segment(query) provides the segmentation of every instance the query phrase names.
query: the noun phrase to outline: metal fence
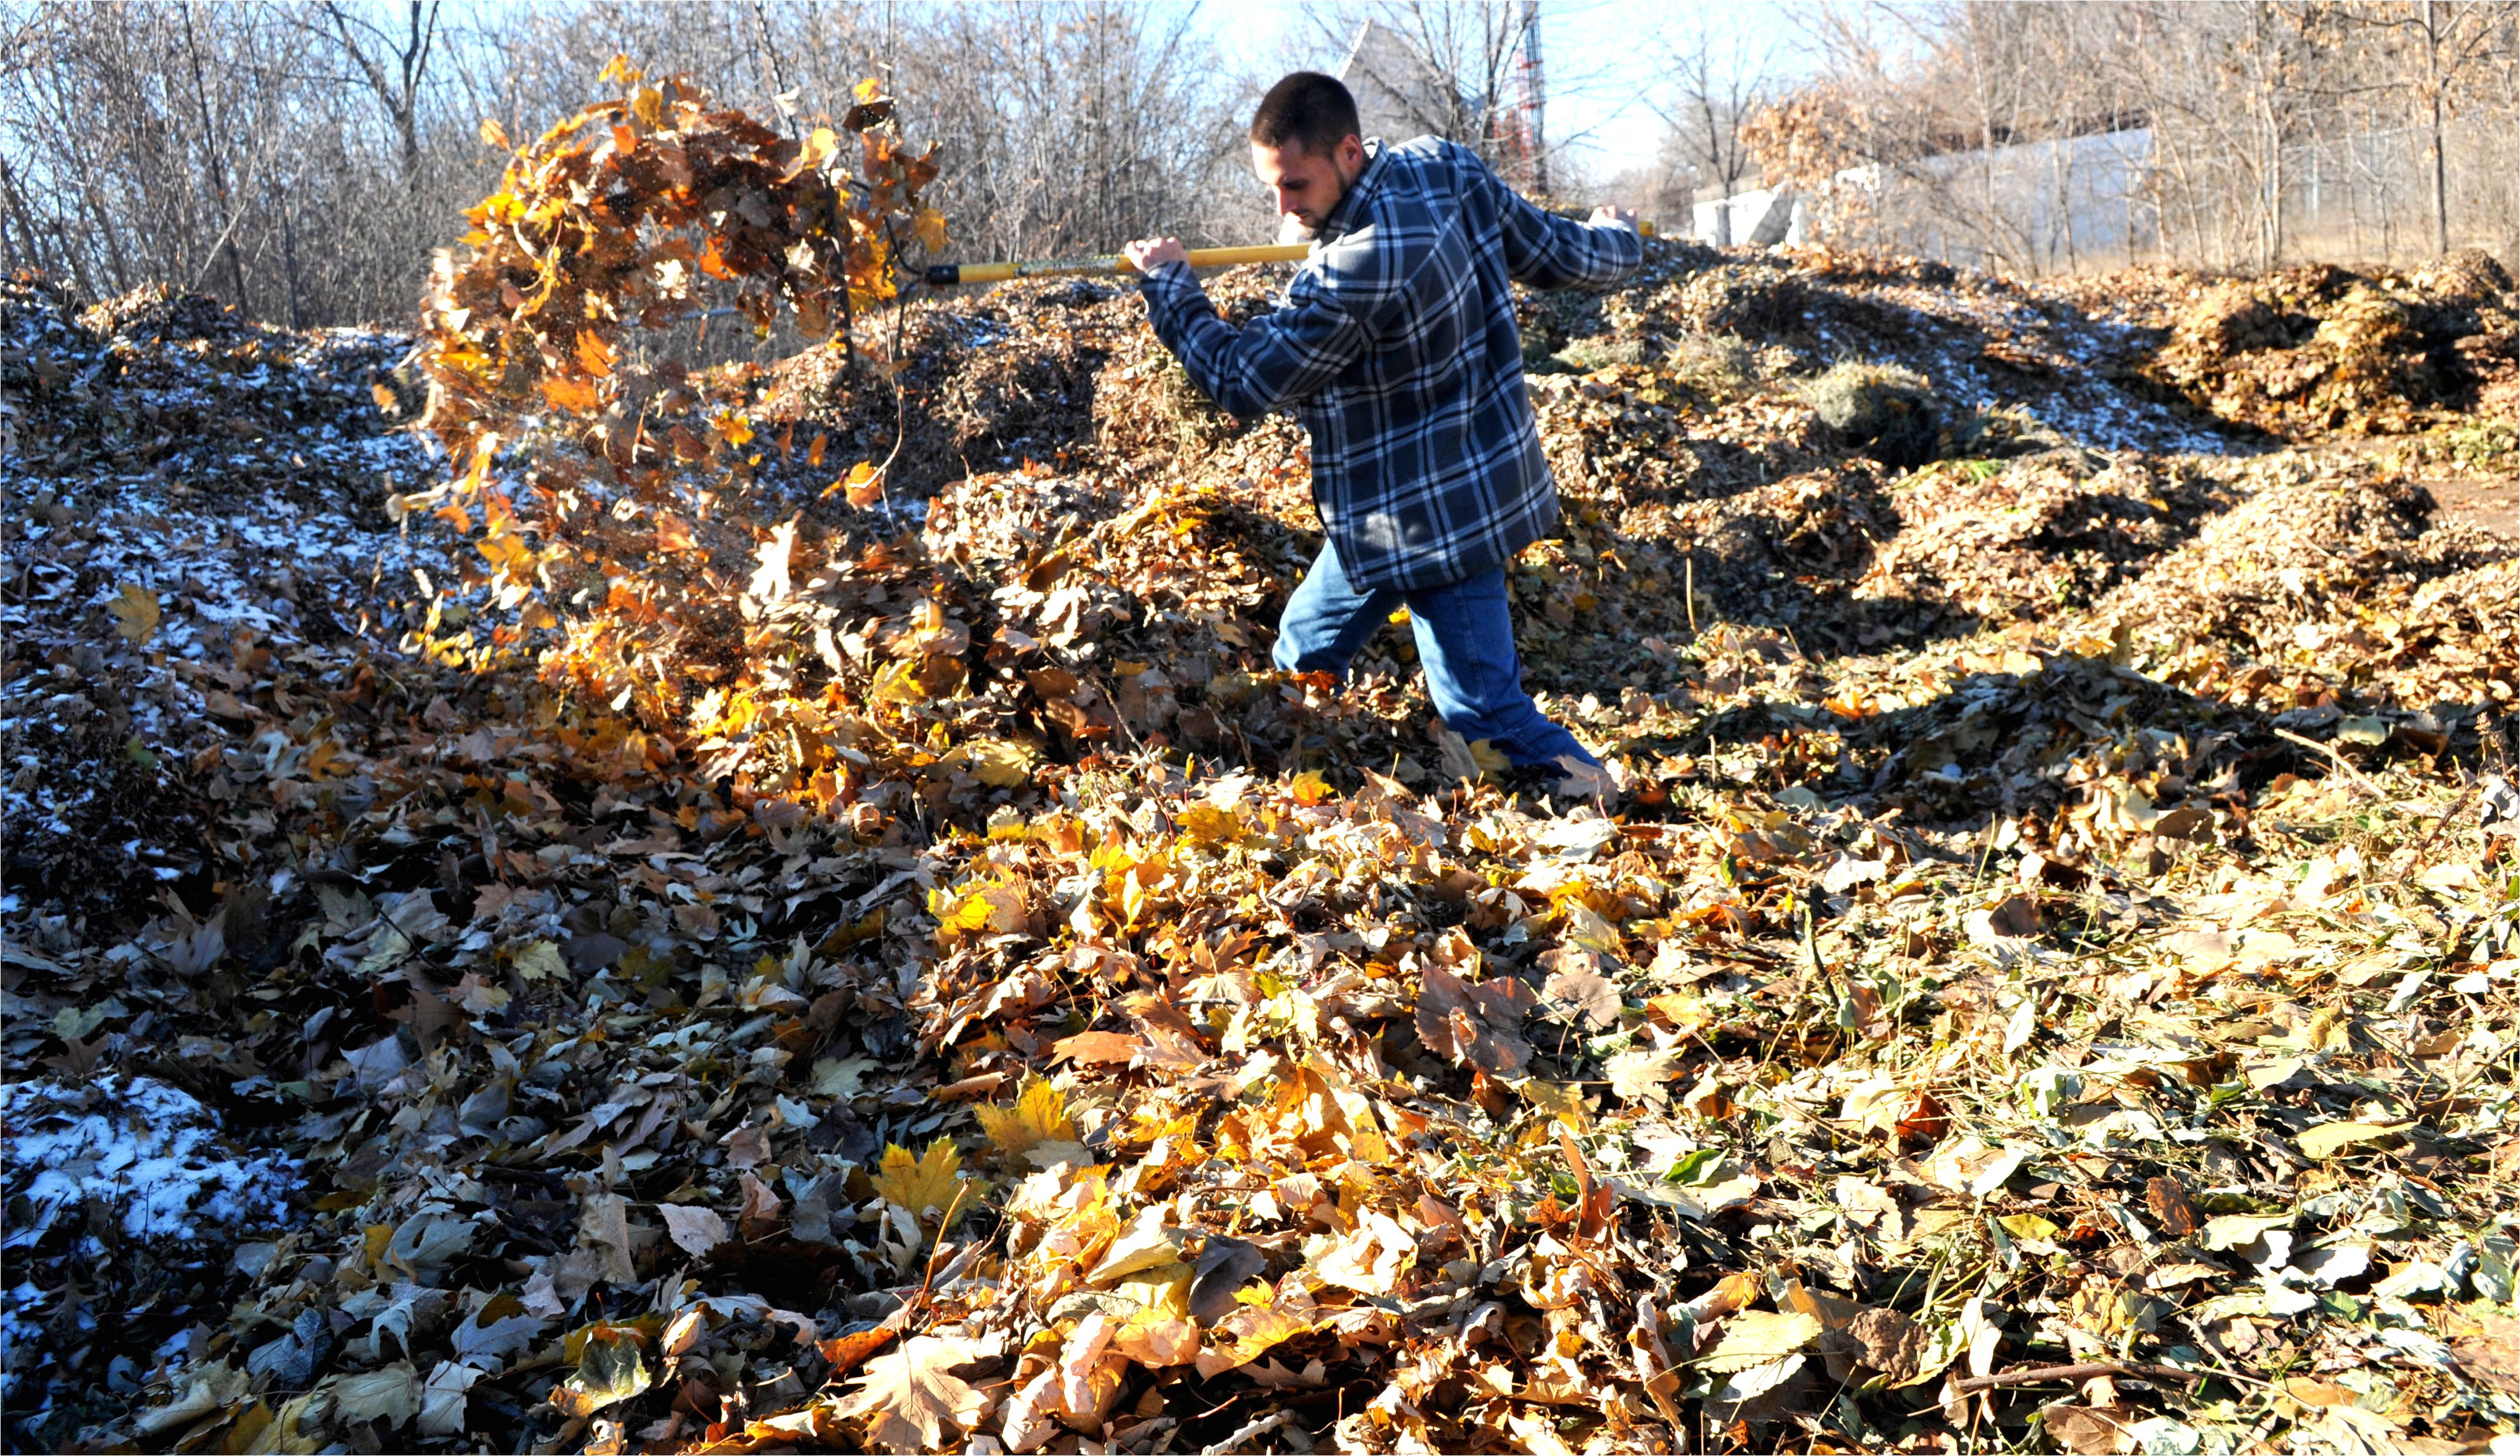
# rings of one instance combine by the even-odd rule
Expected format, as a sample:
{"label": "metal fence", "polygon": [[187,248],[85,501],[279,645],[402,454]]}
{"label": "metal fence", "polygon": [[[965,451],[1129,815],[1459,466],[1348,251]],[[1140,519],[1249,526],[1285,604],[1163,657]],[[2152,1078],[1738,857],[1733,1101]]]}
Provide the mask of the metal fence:
{"label": "metal fence", "polygon": [[[2399,127],[2346,133],[2284,149],[2286,252],[2290,257],[2383,262],[2410,261],[2437,252],[2433,165],[2428,128]],[[2509,260],[2520,251],[2520,128],[2511,117],[2454,118],[2446,125],[2442,155],[2451,246],[2482,246]]]}
{"label": "metal fence", "polygon": [[[1795,242],[1808,230],[1862,245],[2028,276],[2095,271],[2148,261],[2242,269],[2313,260],[2362,264],[2412,262],[2438,252],[2432,150],[2427,128],[2388,127],[2329,132],[2278,150],[2272,166],[2195,141],[2140,128],[1936,155],[1893,172],[1875,166],[1850,170],[1812,219],[1804,202],[1758,192],[1695,205],[1692,232],[1708,242]],[[2492,116],[2454,118],[2446,125],[2441,156],[2450,246],[2481,246],[2520,270],[2520,120]],[[1761,218],[1781,224],[1789,202],[1793,226],[1752,231]]]}

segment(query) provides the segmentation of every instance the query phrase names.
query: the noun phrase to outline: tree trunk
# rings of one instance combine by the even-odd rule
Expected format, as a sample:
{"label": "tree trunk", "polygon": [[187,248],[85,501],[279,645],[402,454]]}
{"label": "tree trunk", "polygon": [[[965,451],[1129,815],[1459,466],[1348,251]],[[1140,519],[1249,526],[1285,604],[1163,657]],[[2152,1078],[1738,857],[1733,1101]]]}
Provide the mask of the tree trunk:
{"label": "tree trunk", "polygon": [[16,240],[9,243],[4,254],[13,265],[42,269],[46,265],[39,233],[26,208],[5,157],[0,157],[0,193],[5,195],[13,227],[0,230],[0,239]]}
{"label": "tree trunk", "polygon": [[2427,86],[2429,97],[2429,153],[2436,251],[2437,257],[2449,251],[2445,129],[2444,85],[2440,62],[2440,32],[2435,0],[2422,0],[2420,11],[2426,55]]}
{"label": "tree trunk", "polygon": [[194,81],[195,100],[202,130],[202,141],[223,220],[220,243],[231,277],[234,304],[242,311],[247,305],[246,290],[241,259],[234,241],[235,223],[234,206],[219,149],[219,141],[207,108],[207,92],[190,0],[183,7],[186,46]]}
{"label": "tree trunk", "polygon": [[283,248],[283,259],[290,326],[295,330],[303,327],[296,258],[293,243],[292,206],[291,192],[284,187],[280,195],[280,220]]}

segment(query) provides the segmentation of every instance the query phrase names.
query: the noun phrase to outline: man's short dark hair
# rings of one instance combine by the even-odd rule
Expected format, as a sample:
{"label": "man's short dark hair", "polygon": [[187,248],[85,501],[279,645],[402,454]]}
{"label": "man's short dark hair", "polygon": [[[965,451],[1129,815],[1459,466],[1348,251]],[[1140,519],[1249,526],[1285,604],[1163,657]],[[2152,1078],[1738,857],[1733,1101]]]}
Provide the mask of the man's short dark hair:
{"label": "man's short dark hair", "polygon": [[1298,70],[1283,77],[1267,92],[1255,112],[1249,128],[1249,141],[1274,149],[1297,142],[1306,154],[1329,154],[1346,138],[1362,135],[1359,114],[1352,94],[1337,78],[1318,72]]}

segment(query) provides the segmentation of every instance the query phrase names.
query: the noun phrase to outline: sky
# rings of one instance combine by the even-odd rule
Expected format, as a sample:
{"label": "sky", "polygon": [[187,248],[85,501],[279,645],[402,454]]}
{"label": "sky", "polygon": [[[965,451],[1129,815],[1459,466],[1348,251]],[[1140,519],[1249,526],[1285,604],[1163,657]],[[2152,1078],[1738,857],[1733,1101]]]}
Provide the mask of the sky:
{"label": "sky", "polygon": [[[1676,0],[1541,0],[1542,56],[1549,91],[1544,126],[1551,144],[1566,148],[1579,170],[1603,179],[1652,162],[1663,124],[1649,105],[1668,72],[1667,51],[1704,33],[1722,50],[1744,42],[1754,54],[1774,42],[1780,66],[1790,70],[1793,25],[1782,0],[1724,0],[1720,3],[1680,3]],[[1345,44],[1327,45],[1313,8],[1288,0],[1233,0],[1200,6],[1199,16],[1228,57],[1258,67],[1335,66]]]}

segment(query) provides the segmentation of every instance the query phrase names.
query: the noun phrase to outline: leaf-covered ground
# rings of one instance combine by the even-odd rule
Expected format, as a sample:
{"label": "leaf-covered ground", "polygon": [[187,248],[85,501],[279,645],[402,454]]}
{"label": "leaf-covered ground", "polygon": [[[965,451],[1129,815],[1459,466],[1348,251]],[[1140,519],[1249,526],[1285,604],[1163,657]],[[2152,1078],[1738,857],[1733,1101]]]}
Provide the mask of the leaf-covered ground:
{"label": "leaf-covered ground", "polygon": [[[447,471],[415,432],[401,338],[269,330],[164,293],[81,310],[38,279],[0,296],[5,560],[6,1436],[13,1449],[401,1450],[2484,1450],[2520,1433],[2515,973],[2520,973],[2520,541],[2439,518],[2422,480],[2514,474],[2514,295],[2492,265],[2216,282],[2159,270],[2038,288],[1899,260],[1656,247],[1645,277],[1611,295],[1532,300],[1525,331],[1567,521],[1512,572],[1531,685],[1613,765],[1614,791],[1575,804],[1483,777],[1478,747],[1441,733],[1394,631],[1346,685],[1267,671],[1274,616],[1315,544],[1300,432],[1217,418],[1148,338],[1133,296],[1080,284],[916,305],[901,336],[908,403],[819,350],[762,375],[752,428],[778,455],[751,487],[652,522],[638,593],[585,586],[614,661],[667,662],[651,681],[592,681],[588,640],[505,635],[484,561],[428,510]],[[878,459],[910,430],[878,509],[833,500],[804,442]]]}

